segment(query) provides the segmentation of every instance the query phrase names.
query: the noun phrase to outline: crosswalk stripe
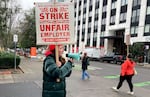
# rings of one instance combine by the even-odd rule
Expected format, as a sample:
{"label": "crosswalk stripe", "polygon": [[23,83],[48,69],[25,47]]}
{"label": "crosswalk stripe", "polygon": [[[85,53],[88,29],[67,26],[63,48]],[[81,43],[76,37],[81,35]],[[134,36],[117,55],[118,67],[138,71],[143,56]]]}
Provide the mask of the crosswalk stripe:
{"label": "crosswalk stripe", "polygon": [[120,75],[111,75],[107,76],[104,76],[104,78],[113,79],[119,78]]}
{"label": "crosswalk stripe", "polygon": [[[91,66],[88,66],[88,70],[101,70],[103,68]],[[77,70],[81,70],[81,64],[74,64],[74,68],[73,69]]]}
{"label": "crosswalk stripe", "polygon": [[[146,82],[142,82],[134,83],[133,85],[137,87],[149,86],[150,85],[150,81],[144,81]],[[104,78],[110,79],[114,79],[119,78],[120,75],[110,75],[108,76],[104,76]]]}
{"label": "crosswalk stripe", "polygon": [[148,81],[144,82],[134,83],[134,87],[135,86],[139,87],[146,86],[150,85],[150,81]]}

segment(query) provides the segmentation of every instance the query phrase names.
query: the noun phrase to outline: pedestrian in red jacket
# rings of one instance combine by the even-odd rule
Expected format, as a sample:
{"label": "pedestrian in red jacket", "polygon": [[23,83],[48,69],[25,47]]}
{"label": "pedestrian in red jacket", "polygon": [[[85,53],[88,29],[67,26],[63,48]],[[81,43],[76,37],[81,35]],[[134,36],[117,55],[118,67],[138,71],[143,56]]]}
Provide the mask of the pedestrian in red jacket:
{"label": "pedestrian in red jacket", "polygon": [[122,65],[121,66],[121,70],[119,83],[118,83],[117,87],[112,87],[113,90],[118,91],[119,91],[119,89],[122,85],[124,81],[125,80],[126,80],[129,86],[130,90],[128,93],[129,94],[133,95],[134,94],[133,89],[132,76],[133,78],[134,72],[135,62],[131,59],[133,58],[132,54],[128,54],[126,59]]}

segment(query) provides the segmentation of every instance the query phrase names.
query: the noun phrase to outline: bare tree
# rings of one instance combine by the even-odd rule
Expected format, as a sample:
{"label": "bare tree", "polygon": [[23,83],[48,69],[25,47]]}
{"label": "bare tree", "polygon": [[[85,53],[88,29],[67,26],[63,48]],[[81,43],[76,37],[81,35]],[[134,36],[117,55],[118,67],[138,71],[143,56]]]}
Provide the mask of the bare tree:
{"label": "bare tree", "polygon": [[13,43],[12,40],[12,28],[13,22],[15,18],[16,15],[20,9],[18,6],[16,2],[18,1],[14,0],[1,0],[0,3],[0,41],[1,45],[0,46],[6,48],[10,47]]}

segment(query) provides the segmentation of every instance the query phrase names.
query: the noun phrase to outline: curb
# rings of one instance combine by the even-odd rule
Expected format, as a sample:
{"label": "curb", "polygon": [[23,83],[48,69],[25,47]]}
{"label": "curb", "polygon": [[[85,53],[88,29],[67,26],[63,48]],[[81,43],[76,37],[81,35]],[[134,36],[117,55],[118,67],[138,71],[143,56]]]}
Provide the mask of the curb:
{"label": "curb", "polygon": [[11,74],[11,71],[7,70],[2,71],[4,70],[0,71],[0,75],[9,74]]}

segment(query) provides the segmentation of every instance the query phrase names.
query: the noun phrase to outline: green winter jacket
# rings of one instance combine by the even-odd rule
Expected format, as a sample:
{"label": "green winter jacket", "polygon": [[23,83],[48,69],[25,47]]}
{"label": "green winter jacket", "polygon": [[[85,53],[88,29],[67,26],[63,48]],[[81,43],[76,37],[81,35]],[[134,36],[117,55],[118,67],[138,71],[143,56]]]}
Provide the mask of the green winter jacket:
{"label": "green winter jacket", "polygon": [[50,55],[46,57],[43,64],[43,84],[42,97],[66,97],[66,86],[65,77],[66,77],[70,76],[72,68],[72,63],[70,62],[66,62],[63,66],[59,67],[58,68],[55,62],[55,57],[51,55]]}

